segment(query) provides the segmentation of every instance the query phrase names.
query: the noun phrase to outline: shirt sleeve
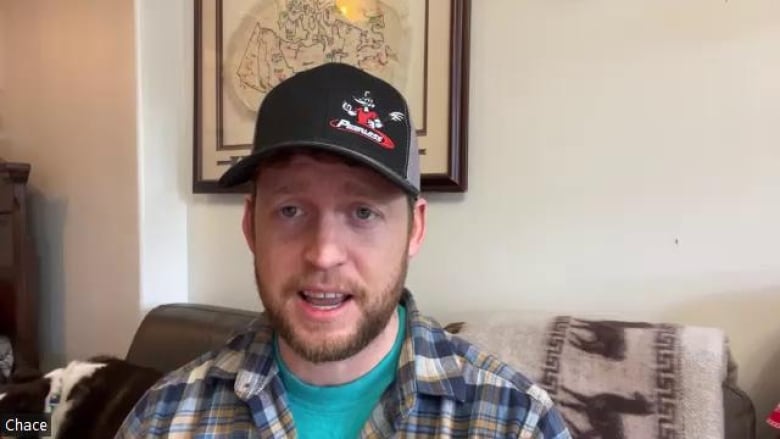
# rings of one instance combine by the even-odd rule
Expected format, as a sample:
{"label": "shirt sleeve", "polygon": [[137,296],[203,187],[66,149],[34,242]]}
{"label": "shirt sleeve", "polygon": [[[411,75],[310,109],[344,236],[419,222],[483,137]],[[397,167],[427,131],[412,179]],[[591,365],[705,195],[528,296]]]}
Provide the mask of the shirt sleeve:
{"label": "shirt sleeve", "polygon": [[150,393],[148,390],[131,410],[118,430],[114,438],[117,439],[129,439],[142,438],[147,436],[148,426],[148,418],[146,415],[149,404]]}
{"label": "shirt sleeve", "polygon": [[554,405],[541,416],[537,425],[537,432],[534,438],[537,439],[571,439],[572,437],[568,429],[562,416],[556,407]]}

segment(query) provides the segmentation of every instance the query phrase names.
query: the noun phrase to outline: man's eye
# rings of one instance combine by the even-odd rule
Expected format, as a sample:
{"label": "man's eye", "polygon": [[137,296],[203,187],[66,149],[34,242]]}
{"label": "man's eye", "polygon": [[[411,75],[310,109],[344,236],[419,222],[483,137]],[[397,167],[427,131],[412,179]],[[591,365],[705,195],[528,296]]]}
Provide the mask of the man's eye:
{"label": "man's eye", "polygon": [[282,206],[279,211],[282,217],[289,218],[293,218],[300,215],[301,211],[297,206]]}
{"label": "man's eye", "polygon": [[368,220],[372,219],[376,215],[374,211],[366,207],[358,207],[355,211],[355,215],[357,219],[364,220]]}

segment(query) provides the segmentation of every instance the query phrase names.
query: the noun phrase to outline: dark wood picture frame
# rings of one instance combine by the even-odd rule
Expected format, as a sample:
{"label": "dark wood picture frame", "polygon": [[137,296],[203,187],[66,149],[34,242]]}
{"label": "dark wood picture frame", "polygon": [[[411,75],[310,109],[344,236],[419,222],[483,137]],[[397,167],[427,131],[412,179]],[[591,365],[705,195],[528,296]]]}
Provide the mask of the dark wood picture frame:
{"label": "dark wood picture frame", "polygon": [[[436,173],[423,173],[421,180],[423,192],[463,192],[467,191],[468,157],[468,111],[470,26],[471,0],[426,0],[430,1],[450,1],[450,7],[449,70],[449,84],[447,108],[447,117],[448,125],[446,129],[447,145],[446,172]],[[195,0],[194,65],[194,100],[193,175],[192,184],[194,193],[244,193],[248,191],[248,187],[224,188],[220,187],[215,179],[207,179],[203,177],[203,154],[204,136],[203,132],[204,104],[203,86],[204,82],[203,25],[203,2],[214,2],[218,5],[215,21],[222,20],[220,15],[222,0]],[[221,81],[217,78],[217,95],[213,100],[221,102]],[[220,143],[222,137],[221,124],[216,127],[216,136]],[[210,111],[217,113],[217,118],[221,120],[221,111],[220,104]],[[221,32],[216,32],[220,48],[222,43]]]}

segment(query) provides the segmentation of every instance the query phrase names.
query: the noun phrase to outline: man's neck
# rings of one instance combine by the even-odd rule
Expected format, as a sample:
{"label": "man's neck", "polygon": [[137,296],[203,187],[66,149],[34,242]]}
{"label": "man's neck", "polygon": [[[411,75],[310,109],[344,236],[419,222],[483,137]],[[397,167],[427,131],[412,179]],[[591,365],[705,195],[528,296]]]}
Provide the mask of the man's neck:
{"label": "man's neck", "polygon": [[399,322],[398,313],[394,312],[386,326],[381,333],[362,350],[353,356],[345,360],[315,364],[306,360],[300,356],[280,337],[278,341],[280,354],[285,364],[294,375],[305,382],[316,386],[338,385],[353,381],[367,373],[377,365],[392,348],[397,335]]}

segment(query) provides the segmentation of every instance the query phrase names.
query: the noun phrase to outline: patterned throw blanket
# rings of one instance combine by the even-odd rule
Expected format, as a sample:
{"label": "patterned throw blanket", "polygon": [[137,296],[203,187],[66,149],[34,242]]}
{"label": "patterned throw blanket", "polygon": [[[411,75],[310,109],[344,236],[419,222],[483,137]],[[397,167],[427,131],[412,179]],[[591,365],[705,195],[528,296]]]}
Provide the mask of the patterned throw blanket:
{"label": "patterned throw blanket", "polygon": [[467,322],[461,325],[448,325],[449,330],[493,353],[544,387],[556,402],[575,438],[623,439],[628,438],[722,438],[724,434],[722,384],[728,375],[729,361],[725,335],[718,329],[634,322],[584,320],[570,317],[518,322],[517,317],[494,318]]}

